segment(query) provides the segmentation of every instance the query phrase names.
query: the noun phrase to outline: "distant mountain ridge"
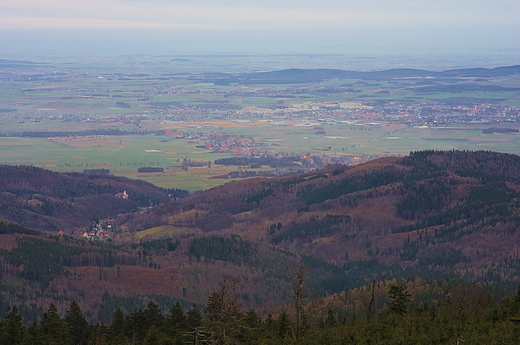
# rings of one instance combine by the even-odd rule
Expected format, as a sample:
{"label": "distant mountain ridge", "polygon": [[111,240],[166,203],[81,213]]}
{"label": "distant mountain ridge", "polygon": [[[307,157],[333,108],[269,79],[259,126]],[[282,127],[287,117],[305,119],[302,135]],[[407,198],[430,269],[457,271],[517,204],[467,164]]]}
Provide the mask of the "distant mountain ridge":
{"label": "distant mountain ridge", "polygon": [[48,67],[52,66],[47,63],[36,62],[21,60],[16,60],[0,59],[0,68],[27,68],[32,67],[30,68],[39,67]]}
{"label": "distant mountain ridge", "polygon": [[407,68],[365,72],[341,70],[337,69],[287,69],[275,71],[248,73],[233,75],[222,73],[218,75],[212,74],[204,74],[208,80],[215,78],[215,83],[264,84],[282,84],[320,82],[327,79],[337,78],[342,79],[385,80],[400,78],[411,78],[430,77],[441,78],[464,77],[480,77],[484,78],[505,76],[520,73],[520,65],[491,68],[478,68],[456,69],[437,72],[418,69],[411,69]]}

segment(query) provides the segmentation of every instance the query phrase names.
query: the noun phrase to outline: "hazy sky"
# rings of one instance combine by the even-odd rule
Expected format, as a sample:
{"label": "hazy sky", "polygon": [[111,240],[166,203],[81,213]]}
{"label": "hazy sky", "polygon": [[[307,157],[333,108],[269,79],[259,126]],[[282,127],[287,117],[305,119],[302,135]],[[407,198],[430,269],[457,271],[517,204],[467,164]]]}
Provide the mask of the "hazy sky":
{"label": "hazy sky", "polygon": [[157,0],[0,0],[0,43],[5,55],[38,54],[57,52],[80,53],[84,52],[135,53],[150,52],[160,54],[223,53],[345,53],[362,50],[378,52],[409,53],[420,51],[442,52],[457,51],[486,51],[501,50],[517,56],[520,49],[520,0],[512,0],[282,0],[193,0],[189,1]]}

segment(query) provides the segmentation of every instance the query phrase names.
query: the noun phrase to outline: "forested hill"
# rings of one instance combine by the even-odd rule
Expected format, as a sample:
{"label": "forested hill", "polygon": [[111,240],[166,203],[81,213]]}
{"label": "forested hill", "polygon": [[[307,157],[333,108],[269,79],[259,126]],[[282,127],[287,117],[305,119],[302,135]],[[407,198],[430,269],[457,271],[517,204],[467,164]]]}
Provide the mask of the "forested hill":
{"label": "forested hill", "polygon": [[[291,278],[298,267],[305,267],[305,284],[311,297],[336,296],[345,305],[350,303],[351,295],[343,292],[362,286],[398,279],[420,280],[424,286],[432,287],[439,282],[468,281],[489,283],[501,288],[516,289],[520,280],[520,259],[518,248],[520,241],[520,156],[492,152],[422,151],[403,157],[386,157],[355,166],[336,165],[304,174],[270,178],[256,178],[233,182],[174,201],[164,203],[143,214],[127,214],[116,219],[115,228],[141,241],[132,245],[110,246],[84,242],[65,236],[35,234],[26,229],[0,227],[0,309],[24,304],[24,317],[33,321],[54,301],[63,316],[71,299],[76,299],[92,321],[110,322],[117,307],[124,306],[124,313],[130,313],[135,305],[144,306],[145,299],[152,299],[164,307],[176,300],[186,303],[205,303],[224,276],[241,281],[236,291],[238,302],[242,307],[266,311],[291,302]],[[73,174],[66,177],[95,189],[97,178]],[[42,192],[47,184],[26,183],[26,188]],[[367,301],[360,297],[356,309],[362,310]],[[12,190],[3,194],[17,196],[14,182],[10,182]],[[29,174],[33,168],[22,167],[20,175]],[[88,198],[88,188],[84,186],[84,197]],[[56,177],[49,172],[49,181]]]}
{"label": "forested hill", "polygon": [[[62,230],[69,234],[74,227],[86,227],[93,220],[116,217],[120,213],[132,212],[137,210],[139,206],[155,205],[169,201],[168,191],[143,181],[117,177],[107,174],[59,173],[31,166],[18,166],[0,165],[0,218],[12,221],[36,230],[55,232]],[[128,199],[116,198],[115,194],[120,193],[126,190],[129,195]]]}
{"label": "forested hill", "polygon": [[133,231],[139,231],[151,228],[170,229],[178,236],[239,236],[243,240],[266,243],[284,250],[322,260],[353,274],[359,270],[357,277],[379,275],[388,277],[401,270],[413,270],[425,275],[443,274],[465,271],[466,276],[487,281],[518,282],[520,275],[519,255],[517,245],[520,239],[520,156],[492,152],[432,151],[421,151],[402,158],[390,157],[379,159],[357,166],[331,166],[311,173],[273,178],[258,178],[230,183],[207,191],[194,194],[177,202],[160,206],[147,214],[122,220],[122,226]]}

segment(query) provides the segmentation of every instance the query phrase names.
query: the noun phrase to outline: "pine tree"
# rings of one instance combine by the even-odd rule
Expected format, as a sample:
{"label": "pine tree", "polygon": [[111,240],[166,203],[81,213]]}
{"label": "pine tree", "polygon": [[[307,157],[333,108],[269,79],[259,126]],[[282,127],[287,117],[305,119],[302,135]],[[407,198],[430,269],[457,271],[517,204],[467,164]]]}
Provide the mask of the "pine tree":
{"label": "pine tree", "polygon": [[520,316],[520,284],[515,294],[513,297],[513,314],[516,316]]}
{"label": "pine tree", "polygon": [[396,314],[400,315],[404,315],[407,311],[408,305],[410,302],[410,295],[405,289],[405,287],[395,284],[390,286],[389,290],[388,295],[391,299],[391,300],[387,305],[389,311]]}
{"label": "pine tree", "polygon": [[130,314],[127,318],[128,320],[127,326],[128,336],[135,338],[138,342],[142,342],[148,329],[146,325],[144,312],[140,309],[135,308]]}
{"label": "pine tree", "polygon": [[167,329],[167,333],[174,339],[178,342],[182,342],[184,332],[189,331],[188,326],[187,319],[181,306],[178,302],[170,307],[169,314],[166,319]]}
{"label": "pine tree", "polygon": [[125,316],[123,312],[119,307],[114,313],[113,317],[113,321],[109,327],[109,337],[112,342],[116,339],[120,338],[124,335],[125,327],[126,327]]}
{"label": "pine tree", "polygon": [[[46,345],[50,343],[44,341],[43,339],[41,330],[39,325],[35,322],[33,322],[30,326],[26,328],[26,331],[24,335],[24,342],[21,344],[40,345]],[[1,339],[0,341],[0,345],[2,343]],[[0,332],[1,334],[1,329]]]}
{"label": "pine tree", "polygon": [[66,344],[68,341],[68,334],[66,326],[62,319],[59,316],[57,308],[52,302],[49,307],[48,311],[43,314],[42,319],[40,323],[40,327],[43,340],[56,345],[60,344]]}
{"label": "pine tree", "polygon": [[283,339],[290,331],[291,327],[291,324],[287,310],[283,309],[278,318],[276,323],[278,336]]}
{"label": "pine tree", "polygon": [[84,316],[81,309],[78,304],[74,299],[70,305],[70,306],[65,315],[64,319],[67,330],[70,337],[73,345],[80,345],[87,344],[90,332],[89,325]]}
{"label": "pine tree", "polygon": [[182,308],[178,302],[176,303],[170,308],[168,318],[167,316],[168,329],[174,332],[182,330],[185,330],[187,325],[186,322],[186,317]]}
{"label": "pine tree", "polygon": [[195,305],[189,310],[188,311],[186,317],[187,324],[190,331],[192,331],[201,325],[202,321],[202,317],[197,307]]}
{"label": "pine tree", "polygon": [[22,344],[23,338],[23,332],[24,334],[22,323],[22,316],[19,314],[17,306],[13,306],[10,312],[9,312],[4,316],[5,320],[4,331],[3,343],[7,345],[15,345]]}
{"label": "pine tree", "polygon": [[146,330],[152,326],[156,326],[159,331],[165,329],[166,323],[166,319],[159,308],[158,304],[152,301],[149,301],[146,308],[143,311]]}
{"label": "pine tree", "polygon": [[329,327],[332,327],[336,325],[337,323],[337,321],[333,311],[332,308],[329,307],[327,313],[327,317],[325,321],[325,325]]}

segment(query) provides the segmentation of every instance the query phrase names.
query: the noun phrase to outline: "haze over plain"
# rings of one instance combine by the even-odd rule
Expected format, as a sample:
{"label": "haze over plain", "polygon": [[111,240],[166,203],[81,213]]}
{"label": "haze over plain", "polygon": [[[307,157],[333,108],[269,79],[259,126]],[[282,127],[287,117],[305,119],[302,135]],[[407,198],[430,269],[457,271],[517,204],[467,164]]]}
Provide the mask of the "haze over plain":
{"label": "haze over plain", "polygon": [[502,64],[513,64],[518,60],[520,23],[518,19],[520,4],[517,0],[439,1],[384,0],[354,1],[327,0],[322,2],[285,0],[246,1],[228,0],[216,2],[201,0],[188,2],[157,0],[52,0],[43,2],[34,0],[5,0],[0,3],[0,40],[3,58],[20,59],[42,59],[65,55],[77,55],[166,54],[170,55],[203,54],[347,54],[378,56],[397,54],[420,56],[450,55],[459,61],[471,61],[474,66],[490,67]]}

